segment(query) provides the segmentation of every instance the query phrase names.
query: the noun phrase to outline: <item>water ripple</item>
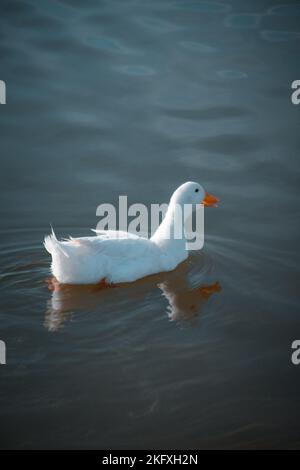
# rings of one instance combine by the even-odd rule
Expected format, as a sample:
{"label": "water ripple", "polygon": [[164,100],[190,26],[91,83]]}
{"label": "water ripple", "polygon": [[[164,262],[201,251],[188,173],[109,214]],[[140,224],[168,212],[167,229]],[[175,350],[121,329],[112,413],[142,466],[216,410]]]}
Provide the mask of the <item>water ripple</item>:
{"label": "water ripple", "polygon": [[253,14],[234,14],[227,16],[225,19],[225,26],[232,28],[241,29],[254,29],[259,27],[262,16],[263,15]]}
{"label": "water ripple", "polygon": [[281,31],[263,30],[265,31],[261,31],[261,37],[265,40],[269,42],[282,42],[298,40],[300,39],[300,32],[285,31]]}
{"label": "water ripple", "polygon": [[231,80],[237,80],[247,78],[248,75],[246,73],[239,70],[221,70],[216,73],[220,76],[220,77]]}
{"label": "water ripple", "polygon": [[169,22],[158,18],[144,16],[142,17],[137,17],[135,18],[135,22],[139,25],[153,33],[167,33],[175,31],[182,29],[182,27],[174,23]]}
{"label": "water ripple", "polygon": [[300,5],[294,4],[291,4],[287,5],[280,5],[272,7],[268,10],[268,13],[273,15],[284,16],[300,16]]}
{"label": "water ripple", "polygon": [[135,53],[135,51],[125,46],[119,41],[116,39],[105,36],[88,36],[84,39],[87,44],[99,49],[106,51],[111,52],[122,54],[131,54]]}
{"label": "water ripple", "polygon": [[197,42],[191,41],[181,41],[179,44],[183,47],[189,50],[194,52],[198,52],[206,54],[212,53],[216,51],[216,50],[217,49],[212,46],[206,44],[202,44]]}
{"label": "water ripple", "polygon": [[198,12],[201,13],[220,14],[229,12],[232,8],[232,6],[230,5],[224,5],[223,3],[215,2],[211,1],[211,2],[204,1],[200,3],[188,0],[184,2],[180,1],[174,3],[174,7],[178,9],[182,9],[186,11]]}
{"label": "water ripple", "polygon": [[143,65],[125,65],[121,66],[116,66],[115,69],[124,74],[132,76],[150,76],[155,74],[156,72],[152,67]]}

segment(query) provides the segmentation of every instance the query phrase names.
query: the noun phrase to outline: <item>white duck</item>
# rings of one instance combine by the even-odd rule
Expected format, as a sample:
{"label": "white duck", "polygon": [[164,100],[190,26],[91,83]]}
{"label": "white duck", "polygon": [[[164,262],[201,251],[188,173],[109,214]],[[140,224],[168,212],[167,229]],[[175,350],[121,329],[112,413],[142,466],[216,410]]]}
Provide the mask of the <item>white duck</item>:
{"label": "white duck", "polygon": [[108,230],[96,231],[97,235],[89,237],[71,238],[67,240],[59,241],[52,229],[52,234],[45,237],[44,244],[46,249],[52,256],[51,270],[57,281],[63,284],[95,284],[103,282],[109,284],[134,281],[145,276],[165,271],[170,271],[187,258],[186,241],[183,230],[183,236],[179,239],[174,236],[175,213],[177,205],[182,207],[186,204],[202,204],[206,206],[214,206],[219,200],[205,192],[200,184],[193,182],[186,182],[176,189],[171,198],[166,215],[154,235],[149,239],[145,238],[123,231],[114,231]]}

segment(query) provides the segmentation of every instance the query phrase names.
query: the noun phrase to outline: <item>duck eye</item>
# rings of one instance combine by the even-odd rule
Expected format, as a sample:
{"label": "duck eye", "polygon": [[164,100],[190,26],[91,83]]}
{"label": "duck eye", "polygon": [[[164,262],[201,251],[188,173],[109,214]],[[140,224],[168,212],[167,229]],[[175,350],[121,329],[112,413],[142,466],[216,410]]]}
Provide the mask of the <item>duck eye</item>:
{"label": "duck eye", "polygon": [[196,187],[195,192],[199,192],[199,188],[197,188]]}

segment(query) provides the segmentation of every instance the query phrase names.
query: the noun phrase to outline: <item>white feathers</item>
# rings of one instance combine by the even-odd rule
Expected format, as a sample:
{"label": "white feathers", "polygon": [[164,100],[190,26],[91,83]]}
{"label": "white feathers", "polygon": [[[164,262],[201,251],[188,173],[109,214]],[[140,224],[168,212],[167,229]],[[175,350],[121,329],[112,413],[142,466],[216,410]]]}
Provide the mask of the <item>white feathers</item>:
{"label": "white feathers", "polygon": [[189,182],[177,189],[171,199],[167,213],[160,227],[150,240],[124,231],[102,230],[93,230],[97,236],[64,239],[58,240],[53,229],[50,235],[46,236],[43,244],[52,257],[51,272],[61,284],[95,284],[104,280],[109,283],[131,282],[148,275],[173,269],[188,256],[184,237],[180,239],[171,238],[167,239],[163,238],[164,233],[173,233],[174,231],[167,230],[168,226],[174,224],[175,210],[175,204],[200,203],[199,194],[194,191],[200,186],[196,183]]}
{"label": "white feathers", "polygon": [[63,248],[62,246],[62,242],[58,241],[58,240],[52,227],[51,228],[51,234],[47,236],[45,236],[44,241],[44,245],[47,251],[52,255],[57,251],[55,250],[59,250],[64,256],[69,257],[69,256]]}
{"label": "white feathers", "polygon": [[52,273],[60,283],[69,284],[94,284],[105,280],[110,283],[123,282],[131,281],[152,273],[157,272],[157,269],[161,270],[160,254],[158,247],[150,240],[131,234],[125,232],[122,234],[112,231],[106,231],[97,236],[76,238],[69,237],[69,239],[58,241],[53,231],[49,236],[45,237],[44,244],[45,248],[52,255],[52,263],[51,267]]}

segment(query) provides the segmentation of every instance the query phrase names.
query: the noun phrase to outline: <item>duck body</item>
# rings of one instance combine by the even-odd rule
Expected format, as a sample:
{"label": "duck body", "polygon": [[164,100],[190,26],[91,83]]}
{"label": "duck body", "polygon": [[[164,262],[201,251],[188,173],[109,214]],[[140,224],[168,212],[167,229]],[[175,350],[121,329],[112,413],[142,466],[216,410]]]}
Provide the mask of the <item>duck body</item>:
{"label": "duck body", "polygon": [[[163,271],[168,271],[175,268],[177,263],[153,241],[127,232],[103,231],[94,236],[78,238],[62,241],[58,241],[54,233],[45,238],[45,247],[52,256],[51,272],[61,284],[94,284],[102,282],[109,284],[134,281],[142,277]],[[182,254],[182,262],[187,256],[187,251]]]}
{"label": "duck body", "polygon": [[96,231],[96,236],[75,238],[59,241],[53,230],[51,234],[45,237],[44,246],[52,257],[51,272],[60,284],[95,284],[103,282],[110,284],[134,281],[145,276],[165,271],[173,270],[180,263],[188,257],[185,238],[176,239],[172,236],[167,235],[173,232],[175,204],[182,202],[182,197],[189,193],[194,194],[195,189],[202,190],[201,201],[198,201],[200,197],[197,193],[197,202],[202,202],[205,193],[202,187],[196,183],[188,182],[178,188],[172,196],[166,216],[152,238],[148,239],[123,231],[114,231],[110,230]]}

